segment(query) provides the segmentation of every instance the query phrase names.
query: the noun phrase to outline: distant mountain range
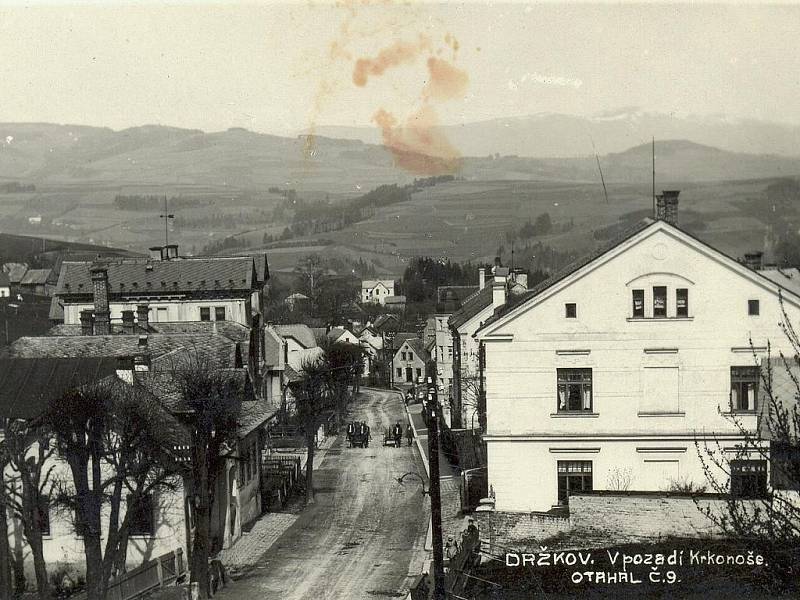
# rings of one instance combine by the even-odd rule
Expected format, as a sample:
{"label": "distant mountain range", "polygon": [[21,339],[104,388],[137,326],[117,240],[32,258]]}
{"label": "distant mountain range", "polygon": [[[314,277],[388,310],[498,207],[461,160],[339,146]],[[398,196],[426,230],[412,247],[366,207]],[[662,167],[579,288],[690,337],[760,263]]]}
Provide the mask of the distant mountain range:
{"label": "distant mountain range", "polygon": [[[684,139],[738,153],[800,156],[800,126],[749,119],[732,119],[715,116],[692,116],[684,117],[644,112],[632,108],[586,117],[549,113],[445,126],[439,128],[465,156],[512,155],[542,158],[549,157],[574,157],[594,154],[592,142],[600,154],[617,153],[649,141],[654,137],[658,140]],[[378,128],[328,127],[323,126],[316,129],[317,134],[336,138],[355,139],[374,144],[382,143]]]}
{"label": "distant mountain range", "polygon": [[[349,139],[336,139],[323,136],[286,138],[238,129],[210,133],[162,126],[145,126],[118,131],[95,127],[24,123],[0,125],[0,179],[36,184],[38,188],[65,186],[209,186],[234,189],[265,189],[270,186],[356,195],[385,183],[408,183],[419,175],[396,168],[391,152],[382,146]],[[530,180],[599,182],[599,174],[587,132],[580,133],[577,118],[552,116],[493,121],[447,129],[456,143],[468,146],[459,176],[472,180]],[[726,130],[732,132],[724,146],[768,148],[770,155],[760,151],[736,152],[698,143],[698,139],[713,137],[713,128],[701,128],[678,139],[667,139],[656,130],[656,165],[658,181],[705,181],[800,176],[800,157],[791,156],[792,140],[800,148],[799,129],[786,126],[766,126],[762,132],[751,123],[741,128],[717,126],[716,137],[722,139]],[[640,140],[647,126],[634,130],[624,123],[632,123],[630,115],[623,118],[594,119],[593,137],[600,153],[600,162],[607,182],[648,182],[651,177],[651,145]],[[525,156],[524,148],[539,157]]]}

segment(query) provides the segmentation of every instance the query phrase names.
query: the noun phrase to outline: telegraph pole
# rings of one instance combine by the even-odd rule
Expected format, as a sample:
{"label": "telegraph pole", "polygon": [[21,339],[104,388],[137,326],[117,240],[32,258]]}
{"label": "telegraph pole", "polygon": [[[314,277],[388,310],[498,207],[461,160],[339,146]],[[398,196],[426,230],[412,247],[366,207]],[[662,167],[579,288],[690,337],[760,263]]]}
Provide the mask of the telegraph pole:
{"label": "telegraph pole", "polygon": [[445,600],[446,595],[443,564],[444,560],[443,552],[442,516],[439,462],[439,432],[438,397],[436,385],[436,370],[430,362],[428,366],[427,388],[428,386],[427,419],[429,453],[431,516],[433,554],[434,600]]}
{"label": "telegraph pole", "polygon": [[164,202],[164,213],[159,216],[164,219],[165,225],[165,246],[169,246],[168,235],[168,226],[169,220],[175,218],[174,214],[168,214],[168,201],[165,193]]}

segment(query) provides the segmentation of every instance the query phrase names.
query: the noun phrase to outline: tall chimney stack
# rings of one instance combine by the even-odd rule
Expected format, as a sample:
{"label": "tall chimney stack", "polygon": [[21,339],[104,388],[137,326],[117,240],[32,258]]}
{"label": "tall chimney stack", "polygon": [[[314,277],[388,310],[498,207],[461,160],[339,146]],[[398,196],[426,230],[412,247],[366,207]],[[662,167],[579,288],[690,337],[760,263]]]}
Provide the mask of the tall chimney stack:
{"label": "tall chimney stack", "polygon": [[94,334],[94,320],[93,311],[90,309],[85,309],[80,312],[81,335],[86,336],[90,336]]}
{"label": "tall chimney stack", "polygon": [[141,331],[147,332],[149,328],[149,306],[146,304],[139,304],[136,309],[138,325]]}
{"label": "tall chimney stack", "polygon": [[479,281],[479,290],[481,290],[485,287],[486,281],[486,268],[484,267],[479,267],[478,271]]}
{"label": "tall chimney stack", "polygon": [[130,335],[134,334],[135,330],[134,311],[132,310],[123,310],[122,312],[123,334]]}
{"label": "tall chimney stack", "polygon": [[108,273],[106,267],[102,266],[95,266],[90,269],[93,286],[94,307],[95,319],[95,335],[110,335],[110,330],[109,290],[108,288]]}
{"label": "tall chimney stack", "polygon": [[661,195],[656,196],[656,219],[663,220],[673,225],[677,225],[678,209],[678,198],[681,191],[675,190],[664,190]]}
{"label": "tall chimney stack", "polygon": [[492,300],[493,310],[495,311],[506,304],[506,286],[505,282],[501,282],[496,279],[492,283]]}
{"label": "tall chimney stack", "polygon": [[761,270],[763,266],[763,252],[759,251],[754,252],[744,253],[744,264],[749,268],[753,270]]}

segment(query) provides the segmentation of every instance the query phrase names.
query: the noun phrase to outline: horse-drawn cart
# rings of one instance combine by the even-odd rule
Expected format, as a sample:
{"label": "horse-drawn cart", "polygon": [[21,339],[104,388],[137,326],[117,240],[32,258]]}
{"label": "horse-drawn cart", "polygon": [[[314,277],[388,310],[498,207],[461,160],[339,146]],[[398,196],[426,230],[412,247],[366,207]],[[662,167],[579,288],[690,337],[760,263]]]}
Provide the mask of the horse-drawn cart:
{"label": "horse-drawn cart", "polygon": [[365,448],[368,447],[370,436],[369,430],[365,433],[364,433],[357,431],[353,433],[348,435],[349,446],[350,448],[357,447]]}

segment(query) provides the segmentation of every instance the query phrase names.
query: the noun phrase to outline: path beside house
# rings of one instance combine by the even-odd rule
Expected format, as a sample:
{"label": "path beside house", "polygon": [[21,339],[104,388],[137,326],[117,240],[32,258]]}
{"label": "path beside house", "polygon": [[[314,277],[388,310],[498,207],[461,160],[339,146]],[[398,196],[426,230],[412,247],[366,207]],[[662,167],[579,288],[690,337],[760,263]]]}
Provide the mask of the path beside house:
{"label": "path beside house", "polygon": [[[261,516],[249,530],[243,533],[241,538],[232,546],[221,551],[217,557],[234,577],[237,572],[255,566],[262,554],[290,528],[299,517],[304,502],[301,496],[290,498],[288,506],[285,510],[278,512],[268,512]],[[325,440],[315,455],[315,472],[323,466],[329,448],[333,446],[338,438],[330,437]]]}
{"label": "path beside house", "polygon": [[404,485],[397,484],[397,478],[410,471],[419,471],[418,460],[413,449],[382,446],[382,430],[403,417],[403,403],[396,393],[365,388],[363,399],[353,406],[351,418],[368,421],[374,436],[369,448],[348,448],[344,436],[337,438],[315,476],[316,502],[304,510],[272,544],[274,533],[264,532],[264,546],[253,550],[256,561],[216,597],[228,600],[249,600],[255,598],[279,598],[283,600],[394,597],[405,595],[416,572],[411,570],[412,556],[424,544],[427,522],[425,518],[427,501],[420,492],[420,484],[408,479]]}
{"label": "path beside house", "polygon": [[[460,477],[458,468],[451,465],[444,454],[440,442],[439,455],[439,463],[442,516],[443,542],[447,541],[448,536],[452,536],[456,539],[460,539],[460,534],[467,524],[466,518],[461,514],[460,497]],[[415,442],[429,477],[429,453],[427,428],[422,415],[422,404],[413,404],[406,407],[407,416],[415,431]],[[415,554],[413,562],[417,574],[429,571],[428,564],[431,560],[432,540],[429,526],[425,547]],[[426,501],[426,516],[430,519],[430,504]]]}

